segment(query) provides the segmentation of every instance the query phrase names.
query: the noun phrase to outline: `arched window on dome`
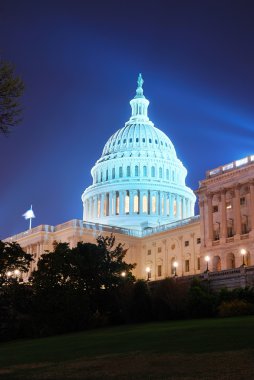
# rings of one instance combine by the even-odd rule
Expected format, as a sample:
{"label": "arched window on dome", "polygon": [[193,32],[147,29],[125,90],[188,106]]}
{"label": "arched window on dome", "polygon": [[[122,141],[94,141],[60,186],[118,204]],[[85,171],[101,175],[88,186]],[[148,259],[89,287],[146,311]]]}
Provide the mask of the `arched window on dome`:
{"label": "arched window on dome", "polygon": [[127,177],[130,177],[131,173],[130,166],[127,166]]}
{"label": "arched window on dome", "polygon": [[113,168],[112,171],[112,179],[115,179],[115,168]]}
{"label": "arched window on dome", "polygon": [[177,204],[176,199],[174,199],[173,204],[173,212],[175,218],[177,214]]}
{"label": "arched window on dome", "polygon": [[148,199],[147,195],[143,195],[142,204],[142,209],[143,213],[147,213],[148,211]]}
{"label": "arched window on dome", "polygon": [[159,178],[162,178],[162,168],[160,166],[159,171]]}
{"label": "arched window on dome", "polygon": [[100,182],[104,181],[103,180],[103,172],[101,170]]}
{"label": "arched window on dome", "polygon": [[127,194],[125,197],[125,213],[128,214],[129,214],[130,210],[130,199],[128,191]]}
{"label": "arched window on dome", "polygon": [[147,177],[147,166],[143,166],[143,177]]}
{"label": "arched window on dome", "polygon": [[119,192],[116,192],[116,215],[119,215],[119,208],[120,204],[119,199]]}
{"label": "arched window on dome", "polygon": [[155,168],[153,165],[151,168],[151,177],[155,177]]}
{"label": "arched window on dome", "polygon": [[135,176],[139,176],[139,168],[137,164],[135,167]]}
{"label": "arched window on dome", "polygon": [[108,181],[108,168],[106,171],[106,181]]}
{"label": "arched window on dome", "polygon": [[122,178],[123,176],[123,168],[121,167],[119,167],[119,178]]}
{"label": "arched window on dome", "polygon": [[152,213],[156,213],[156,197],[154,194],[152,197]]}
{"label": "arched window on dome", "polygon": [[138,213],[139,211],[139,199],[138,195],[134,195],[134,200],[133,198],[134,204],[134,210],[133,208],[134,213]]}
{"label": "arched window on dome", "polygon": [[167,169],[166,172],[166,179],[169,180],[169,169]]}

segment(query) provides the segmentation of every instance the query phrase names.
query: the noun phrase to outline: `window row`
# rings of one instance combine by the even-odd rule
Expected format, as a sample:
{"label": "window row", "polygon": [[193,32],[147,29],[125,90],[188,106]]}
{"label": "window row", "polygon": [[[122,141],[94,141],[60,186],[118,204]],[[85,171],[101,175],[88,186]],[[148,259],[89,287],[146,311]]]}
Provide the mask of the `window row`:
{"label": "window row", "polygon": [[[154,277],[158,277],[167,276],[167,273],[163,273],[163,265],[160,263],[159,263],[156,268],[156,276]],[[190,272],[191,268],[190,267],[190,259],[186,259],[183,263],[183,266],[182,270],[186,273]],[[176,266],[174,266],[175,258],[172,258],[171,263],[171,269],[170,271],[172,276],[178,275],[177,274]],[[200,270],[200,258],[199,256],[196,260],[196,269],[199,270]],[[148,265],[149,269],[149,273],[148,271],[149,276],[149,280],[152,276],[153,278],[152,267],[151,269]]]}
{"label": "window row", "polygon": [[[134,142],[138,143],[140,142],[144,143],[149,142],[147,143],[151,144],[153,143],[153,139],[151,138],[146,139],[145,137],[141,138],[137,137],[134,138],[124,139],[116,141],[114,141],[112,145],[114,146],[116,145],[120,145],[122,141],[123,144],[127,144],[128,141],[130,144]],[[163,146],[168,147],[168,145],[167,143],[162,141],[158,141],[156,138],[154,141],[155,144]]]}
{"label": "window row", "polygon": [[175,183],[177,175],[173,169],[171,172],[171,179],[170,176],[170,169],[166,169],[164,172],[162,167],[156,168],[155,166],[151,166],[150,168],[145,165],[140,168],[137,164],[133,169],[130,165],[126,167],[125,173],[122,166],[118,168],[106,169],[105,173],[102,171],[98,172],[97,170],[95,177],[95,183],[98,183],[112,179],[130,177],[139,177],[141,176],[146,177],[150,176],[152,178],[156,178],[170,180]]}

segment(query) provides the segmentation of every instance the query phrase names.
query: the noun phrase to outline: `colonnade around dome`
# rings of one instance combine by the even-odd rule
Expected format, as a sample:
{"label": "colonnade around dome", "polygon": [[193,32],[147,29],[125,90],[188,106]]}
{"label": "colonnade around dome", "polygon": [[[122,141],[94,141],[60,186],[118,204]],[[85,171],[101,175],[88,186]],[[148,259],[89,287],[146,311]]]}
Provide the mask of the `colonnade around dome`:
{"label": "colonnade around dome", "polygon": [[[118,191],[111,191],[92,196],[85,201],[83,220],[94,220],[105,217],[116,216],[129,215],[133,216],[138,215],[150,215],[164,218],[169,221],[184,219],[194,215],[194,204],[190,199],[180,195],[162,191],[140,190],[122,190]],[[110,225],[110,219],[108,221]]]}

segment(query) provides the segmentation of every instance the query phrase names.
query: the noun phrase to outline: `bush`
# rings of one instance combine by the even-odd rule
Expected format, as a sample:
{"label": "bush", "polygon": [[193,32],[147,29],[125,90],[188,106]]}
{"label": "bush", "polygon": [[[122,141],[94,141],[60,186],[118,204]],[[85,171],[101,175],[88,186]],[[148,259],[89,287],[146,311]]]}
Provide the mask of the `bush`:
{"label": "bush", "polygon": [[243,300],[237,299],[233,299],[235,300],[223,302],[219,305],[218,310],[218,316],[222,317],[226,317],[241,316],[254,314],[254,304],[251,303]]}

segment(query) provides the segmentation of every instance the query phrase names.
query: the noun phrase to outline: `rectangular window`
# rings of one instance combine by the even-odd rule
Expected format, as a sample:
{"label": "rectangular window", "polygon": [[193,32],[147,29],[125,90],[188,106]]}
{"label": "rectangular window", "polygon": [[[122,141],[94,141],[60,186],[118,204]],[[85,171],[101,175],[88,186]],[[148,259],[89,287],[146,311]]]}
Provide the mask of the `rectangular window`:
{"label": "rectangular window", "polygon": [[185,247],[189,246],[189,241],[185,241],[184,246],[185,244]]}
{"label": "rectangular window", "polygon": [[231,201],[227,201],[226,203],[226,207],[227,209],[231,209],[232,208],[232,204]]}
{"label": "rectangular window", "polygon": [[213,206],[213,213],[218,212],[218,205],[214,205],[216,206]]}
{"label": "rectangular window", "polygon": [[189,260],[185,260],[185,272],[189,272],[190,268],[189,267]]}
{"label": "rectangular window", "polygon": [[196,242],[198,243],[196,244],[200,244],[201,242],[201,238],[197,238]]}
{"label": "rectangular window", "polygon": [[197,260],[197,269],[200,270],[200,257],[198,257]]}
{"label": "rectangular window", "polygon": [[162,248],[160,247],[158,247],[158,253],[161,253],[162,252]]}
{"label": "rectangular window", "polygon": [[147,252],[147,255],[151,255],[151,250],[150,248]]}
{"label": "rectangular window", "polygon": [[158,265],[157,269],[158,277],[161,277],[162,275],[162,265]]}
{"label": "rectangular window", "polygon": [[241,197],[240,200],[240,205],[245,205],[246,201],[245,197]]}

